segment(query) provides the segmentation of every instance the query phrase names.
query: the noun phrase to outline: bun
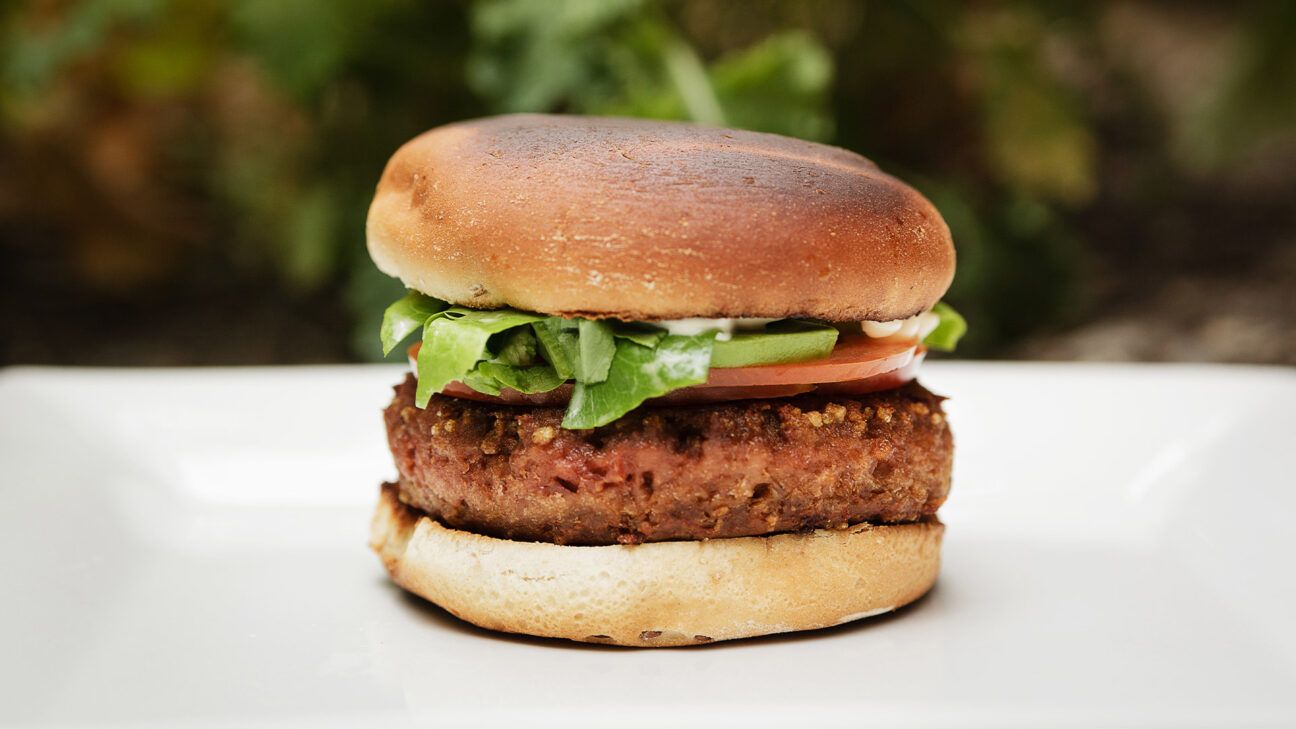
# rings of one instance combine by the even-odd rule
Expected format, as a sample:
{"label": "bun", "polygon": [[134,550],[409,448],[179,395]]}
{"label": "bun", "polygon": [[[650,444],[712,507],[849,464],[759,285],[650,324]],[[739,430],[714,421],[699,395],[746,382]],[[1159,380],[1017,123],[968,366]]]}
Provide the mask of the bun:
{"label": "bun", "polygon": [[510,541],[451,529],[400,502],[394,487],[385,487],[372,524],[371,544],[398,585],[435,603],[460,618],[488,629],[579,641],[642,647],[677,646],[827,627],[893,610],[924,595],[937,578],[943,526],[937,521],[885,526],[859,525],[843,529],[759,537],[588,547]]}
{"label": "bun", "polygon": [[512,307],[554,315],[646,320],[698,317],[811,317],[837,321],[902,319],[930,308],[950,286],[956,262],[947,225],[926,198],[853,152],[781,136],[671,122],[566,116],[514,115],[463,122],[433,129],[403,146],[387,164],[368,214],[368,250],[380,269],[418,291],[462,305],[479,308]]}

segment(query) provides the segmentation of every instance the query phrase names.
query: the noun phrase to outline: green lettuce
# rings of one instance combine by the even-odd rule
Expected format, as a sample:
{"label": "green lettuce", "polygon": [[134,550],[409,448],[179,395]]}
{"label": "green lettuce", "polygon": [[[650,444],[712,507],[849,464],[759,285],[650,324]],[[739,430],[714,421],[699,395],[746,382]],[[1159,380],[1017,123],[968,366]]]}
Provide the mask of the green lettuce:
{"label": "green lettuce", "polygon": [[676,389],[706,382],[715,333],[692,336],[664,335],[655,348],[646,347],[626,338],[615,342],[615,350],[606,379],[598,383],[576,383],[562,426],[571,429],[593,428],[612,422],[650,398],[660,396]]}
{"label": "green lettuce", "polygon": [[566,378],[560,376],[552,366],[542,364],[523,367],[512,366],[494,361],[485,361],[478,364],[475,372],[481,376],[490,378],[497,386],[507,387],[523,393],[532,394],[551,391],[565,383]]}
{"label": "green lettuce", "polygon": [[549,317],[531,325],[538,342],[540,352],[544,358],[564,380],[572,378],[575,372],[575,362],[579,355],[576,333],[563,327],[561,318]]}
{"label": "green lettuce", "polygon": [[619,324],[614,327],[613,333],[615,337],[632,341],[644,347],[655,347],[667,333],[663,330],[645,324]]}
{"label": "green lettuce", "polygon": [[482,373],[479,366],[469,372],[464,374],[460,381],[477,392],[493,396],[500,396],[503,386],[497,380],[490,376]]}
{"label": "green lettuce", "polygon": [[939,322],[937,326],[923,341],[926,346],[932,349],[943,351],[953,351],[959,340],[967,331],[967,325],[965,319],[949,305],[942,301],[936,304],[931,311],[939,317]]}
{"label": "green lettuce", "polygon": [[538,344],[536,336],[530,327],[521,326],[512,328],[492,337],[490,346],[494,347],[495,341],[498,340],[497,353],[494,358],[497,362],[516,367],[526,367],[536,363]]}
{"label": "green lettuce", "polygon": [[593,384],[606,381],[616,348],[611,325],[603,321],[580,319],[578,327],[578,355],[575,368],[575,378],[577,382]]}
{"label": "green lettuce", "polygon": [[388,354],[411,334],[423,328],[432,317],[446,309],[447,303],[416,292],[410,291],[402,298],[391,305],[385,310],[380,332],[380,338],[384,355]]}
{"label": "green lettuce", "polygon": [[439,392],[452,381],[460,380],[475,367],[478,362],[489,358],[487,344],[493,334],[541,320],[543,316],[512,310],[476,310],[459,307],[452,307],[436,314],[425,325],[422,342],[416,361],[417,379],[416,406],[425,407],[432,394]]}

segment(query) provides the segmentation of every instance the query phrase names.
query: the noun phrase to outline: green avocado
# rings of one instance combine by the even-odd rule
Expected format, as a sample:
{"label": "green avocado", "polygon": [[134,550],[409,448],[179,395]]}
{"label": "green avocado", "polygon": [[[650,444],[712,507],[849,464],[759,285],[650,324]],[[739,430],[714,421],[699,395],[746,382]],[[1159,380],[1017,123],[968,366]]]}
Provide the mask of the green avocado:
{"label": "green avocado", "polygon": [[804,361],[827,357],[833,349],[838,333],[836,329],[829,326],[806,322],[781,321],[768,325],[764,331],[734,334],[728,341],[715,340],[710,363],[711,368],[729,368]]}

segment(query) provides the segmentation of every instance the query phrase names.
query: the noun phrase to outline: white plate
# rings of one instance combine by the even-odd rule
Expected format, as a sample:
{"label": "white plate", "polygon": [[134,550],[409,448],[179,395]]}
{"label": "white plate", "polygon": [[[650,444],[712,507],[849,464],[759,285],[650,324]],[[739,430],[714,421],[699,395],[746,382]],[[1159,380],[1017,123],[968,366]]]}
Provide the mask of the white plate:
{"label": "white plate", "polygon": [[12,369],[0,374],[0,723],[8,725],[306,726],[505,725],[599,726],[785,726],[815,723],[925,726],[1296,725],[1296,590],[1293,586],[1296,432],[1296,374],[1293,370],[1200,367],[936,364],[925,368],[924,382],[947,395],[958,447],[943,574],[933,594],[895,615],[817,633],[680,650],[637,651],[504,637],[470,628],[391,587],[365,543],[368,515],[379,481],[393,474],[378,416],[400,371],[391,367],[142,371]]}

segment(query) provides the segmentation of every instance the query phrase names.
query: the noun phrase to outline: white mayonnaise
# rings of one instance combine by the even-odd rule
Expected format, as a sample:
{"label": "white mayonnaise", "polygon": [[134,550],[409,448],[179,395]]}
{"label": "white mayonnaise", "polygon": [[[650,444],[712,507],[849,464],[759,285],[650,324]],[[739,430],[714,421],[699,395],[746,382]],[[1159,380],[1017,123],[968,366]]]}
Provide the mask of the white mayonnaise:
{"label": "white mayonnaise", "polygon": [[666,330],[669,334],[686,336],[690,336],[712,331],[717,331],[716,339],[723,341],[729,340],[736,331],[760,330],[770,323],[779,320],[771,318],[722,318],[718,319],[700,318],[684,318],[686,319],[652,321],[652,325]]}
{"label": "white mayonnaise", "polygon": [[869,337],[881,339],[893,337],[900,339],[916,339],[920,341],[926,338],[939,324],[939,316],[929,311],[905,319],[882,322],[865,321],[860,323],[862,332]]}

